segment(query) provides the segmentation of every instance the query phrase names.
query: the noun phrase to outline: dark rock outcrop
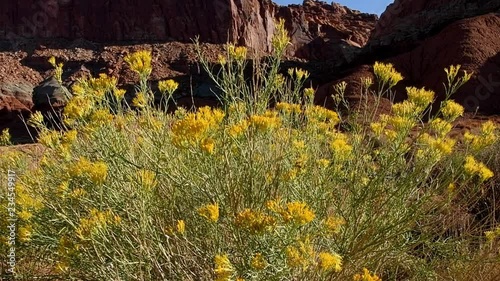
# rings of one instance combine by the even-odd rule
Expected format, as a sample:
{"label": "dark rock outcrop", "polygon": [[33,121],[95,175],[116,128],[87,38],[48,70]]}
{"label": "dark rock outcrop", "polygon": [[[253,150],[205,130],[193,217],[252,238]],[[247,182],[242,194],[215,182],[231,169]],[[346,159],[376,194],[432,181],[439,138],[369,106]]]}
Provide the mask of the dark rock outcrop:
{"label": "dark rock outcrop", "polygon": [[[198,35],[202,42],[220,44],[228,41],[247,46],[259,51],[269,51],[277,17],[285,18],[299,57],[307,58],[320,58],[332,55],[327,49],[331,49],[335,52],[335,45],[344,40],[344,44],[358,46],[364,45],[377,19],[375,15],[362,14],[337,4],[330,5],[320,1],[305,0],[304,6],[294,5],[287,7],[281,7],[268,0],[192,0],[186,1],[170,0],[112,1],[90,0],[50,0],[46,1],[28,0],[0,1],[0,10],[4,13],[0,18],[0,40],[7,40],[15,47],[22,47],[26,38],[63,38],[69,40],[87,40],[99,42],[162,41],[172,41],[189,42]],[[296,55],[293,49],[290,55]]]}
{"label": "dark rock outcrop", "polygon": [[389,5],[378,21],[370,39],[369,47],[388,53],[399,53],[408,51],[417,46],[421,40],[435,35],[454,22],[464,19],[471,18],[491,13],[500,12],[500,1],[496,0],[395,0],[394,3]]}
{"label": "dark rock outcrop", "polygon": [[54,77],[50,77],[44,81],[34,88],[33,93],[33,97],[34,109],[40,111],[50,111],[64,106],[67,102],[67,94],[65,89],[61,85]]}
{"label": "dark rock outcrop", "polygon": [[406,78],[395,88],[397,101],[406,98],[405,86],[425,87],[436,91],[438,101],[445,97],[443,84],[446,80],[445,67],[460,64],[463,70],[474,73],[470,81],[459,90],[452,98],[462,104],[467,111],[478,111],[484,114],[499,114],[500,107],[500,13],[491,12],[500,8],[500,1],[474,0],[465,1],[429,0],[397,0],[394,4],[390,5],[377,24],[369,41],[363,50],[364,61],[359,62],[366,67],[357,66],[348,71],[349,75],[340,77],[320,88],[319,101],[328,100],[333,91],[331,86],[342,80],[351,83],[353,87],[348,88],[348,95],[355,96],[361,91],[357,79],[366,74],[366,69],[377,60],[392,64]]}

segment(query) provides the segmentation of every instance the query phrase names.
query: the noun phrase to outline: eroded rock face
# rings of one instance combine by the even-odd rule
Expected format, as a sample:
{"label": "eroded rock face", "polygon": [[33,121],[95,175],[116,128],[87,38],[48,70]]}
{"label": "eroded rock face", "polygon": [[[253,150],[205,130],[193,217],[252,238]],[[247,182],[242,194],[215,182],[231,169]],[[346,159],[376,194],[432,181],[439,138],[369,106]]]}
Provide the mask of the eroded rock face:
{"label": "eroded rock face", "polygon": [[288,7],[281,7],[268,0],[191,0],[187,1],[169,0],[113,1],[91,0],[22,0],[18,1],[0,1],[0,9],[4,14],[0,18],[0,40],[9,40],[14,47],[22,47],[24,38],[63,38],[71,40],[82,39],[99,42],[132,41],[172,41],[189,42],[198,35],[202,42],[221,44],[228,41],[247,46],[259,51],[269,51],[275,26],[274,20],[278,17],[285,17],[295,48],[291,54],[296,50],[301,57],[310,58],[314,52],[325,53],[328,46],[344,41],[351,45],[360,46],[365,44],[377,18],[375,15],[362,14],[336,4],[330,5],[323,2],[307,0],[304,6],[295,5]]}
{"label": "eroded rock face", "polygon": [[382,14],[371,36],[369,45],[373,48],[380,48],[387,52],[405,52],[416,46],[421,40],[436,34],[452,23],[462,19],[470,18],[490,13],[500,12],[500,1],[496,0],[395,0],[395,2],[387,7],[386,11]]}
{"label": "eroded rock face", "polygon": [[460,64],[463,70],[474,73],[470,81],[465,85],[452,97],[463,105],[467,111],[473,112],[477,110],[484,114],[498,114],[500,110],[500,39],[500,1],[496,0],[395,0],[381,16],[368,42],[363,50],[365,66],[352,69],[347,76],[329,83],[320,88],[319,100],[328,99],[333,92],[331,87],[340,81],[344,80],[352,84],[348,89],[348,95],[357,95],[361,90],[357,79],[362,76],[366,76],[366,71],[376,60],[394,64],[395,68],[402,73],[405,78],[396,88],[398,101],[406,98],[405,87],[410,86],[424,87],[436,91],[438,103],[445,96],[443,84],[446,80],[445,67]]}
{"label": "eroded rock face", "polygon": [[335,3],[330,4],[320,1],[307,0],[301,5],[290,5],[286,7],[280,7],[277,12],[277,17],[285,19],[288,31],[291,36],[291,41],[294,47],[291,50],[291,54],[297,57],[314,60],[318,60],[333,59],[339,56],[348,62],[352,60],[351,54],[353,49],[359,49],[366,44],[371,31],[374,27],[378,17],[374,15],[361,13]]}

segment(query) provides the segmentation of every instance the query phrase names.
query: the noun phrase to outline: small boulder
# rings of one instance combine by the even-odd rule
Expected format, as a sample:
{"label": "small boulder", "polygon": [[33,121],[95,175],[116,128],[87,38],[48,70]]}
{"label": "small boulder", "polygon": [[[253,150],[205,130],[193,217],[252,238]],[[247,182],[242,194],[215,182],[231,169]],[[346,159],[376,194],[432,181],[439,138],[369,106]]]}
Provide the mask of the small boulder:
{"label": "small boulder", "polygon": [[47,111],[55,110],[63,108],[66,104],[68,100],[67,96],[70,92],[63,86],[62,86],[53,76],[45,80],[35,87],[33,93],[33,97],[34,109],[42,112]]}

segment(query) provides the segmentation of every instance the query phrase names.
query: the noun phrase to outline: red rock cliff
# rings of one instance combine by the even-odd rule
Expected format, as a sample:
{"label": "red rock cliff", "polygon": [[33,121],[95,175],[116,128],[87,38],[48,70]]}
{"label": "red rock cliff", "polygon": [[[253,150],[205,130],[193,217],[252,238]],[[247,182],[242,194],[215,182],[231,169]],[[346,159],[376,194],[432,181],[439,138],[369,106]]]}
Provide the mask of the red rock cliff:
{"label": "red rock cliff", "polygon": [[[323,43],[332,39],[335,44],[346,39],[350,45],[361,46],[365,44],[378,18],[374,15],[362,14],[336,4],[330,5],[320,1],[304,0],[304,6],[294,5],[287,7],[280,7],[269,0],[191,0],[187,1],[167,0],[30,0],[9,1],[5,0],[0,2],[0,39],[9,40],[15,44],[20,38],[47,38],[84,39],[100,42],[123,41],[175,41],[188,42],[199,34],[202,42],[217,43],[234,42],[262,51],[268,51],[274,28],[274,18],[284,17],[296,47],[302,57],[309,58],[312,48],[320,48],[320,53],[325,53]],[[301,49],[306,45],[306,50]]]}

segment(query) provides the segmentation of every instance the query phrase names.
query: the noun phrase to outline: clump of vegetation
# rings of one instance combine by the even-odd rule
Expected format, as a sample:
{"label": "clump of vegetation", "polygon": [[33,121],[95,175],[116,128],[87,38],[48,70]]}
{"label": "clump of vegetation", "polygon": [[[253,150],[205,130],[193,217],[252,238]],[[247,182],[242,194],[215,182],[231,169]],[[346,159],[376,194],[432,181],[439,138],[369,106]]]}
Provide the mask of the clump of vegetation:
{"label": "clump of vegetation", "polygon": [[[370,111],[351,113],[363,115],[370,125],[364,126],[331,110],[313,104],[314,89],[302,88],[309,74],[302,69],[291,69],[286,77],[277,71],[289,39],[281,21],[272,44],[275,49],[272,58],[258,65],[250,82],[245,77],[247,49],[227,44],[227,52],[219,57],[222,69],[211,77],[223,92],[221,108],[178,109],[169,115],[165,109],[178,86],[174,80],[160,81],[160,89],[165,106],[157,109],[148,81],[151,70],[151,55],[147,50],[132,54],[125,60],[140,78],[132,111],[124,99],[124,91],[118,88],[116,79],[105,75],[80,81],[71,88],[73,95],[63,113],[64,129],[58,131],[47,128],[41,115],[36,113],[29,122],[39,130],[38,142],[46,149],[36,162],[15,150],[0,157],[2,176],[10,169],[18,173],[16,188],[18,224],[17,248],[19,277],[31,276],[23,261],[36,259],[56,277],[91,280],[428,280],[460,278],[460,269],[479,260],[484,267],[500,258],[490,249],[498,245],[499,228],[487,229],[484,223],[456,233],[440,217],[483,193],[493,173],[480,159],[480,155],[497,143],[496,127],[487,121],[478,134],[468,133],[461,142],[449,137],[453,121],[463,113],[463,107],[448,98],[471,77],[454,66],[447,70],[449,95],[428,122],[422,122],[430,113],[436,94],[426,89],[407,88],[408,99],[392,105],[392,113],[377,117]],[[364,94],[373,95],[368,89],[375,83],[378,98],[391,95],[391,90],[403,77],[389,64],[375,63],[376,82],[365,78]],[[6,237],[6,209],[1,208],[0,233]],[[210,66],[199,50],[200,59],[208,71]],[[340,122],[353,122],[346,129],[340,130]],[[5,253],[8,245],[1,243],[0,251]],[[346,84],[337,87],[342,94]]]}

